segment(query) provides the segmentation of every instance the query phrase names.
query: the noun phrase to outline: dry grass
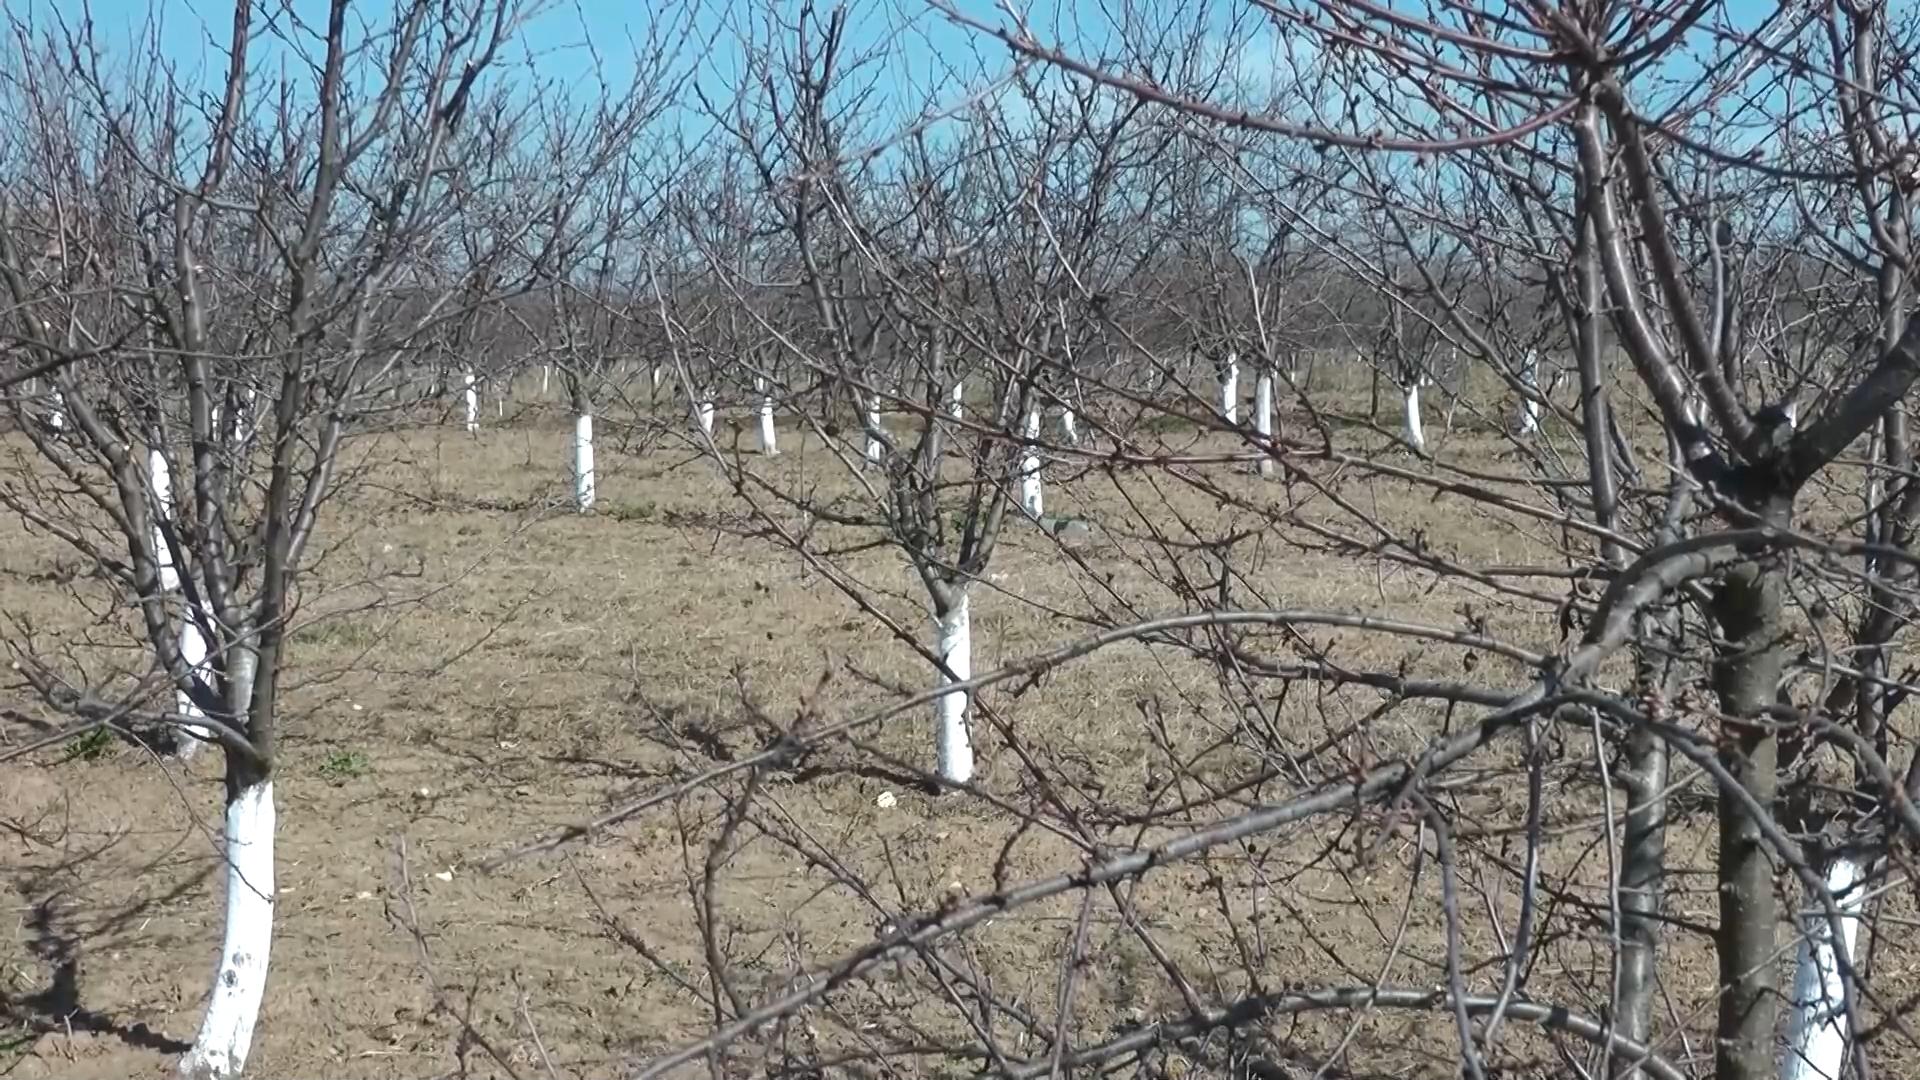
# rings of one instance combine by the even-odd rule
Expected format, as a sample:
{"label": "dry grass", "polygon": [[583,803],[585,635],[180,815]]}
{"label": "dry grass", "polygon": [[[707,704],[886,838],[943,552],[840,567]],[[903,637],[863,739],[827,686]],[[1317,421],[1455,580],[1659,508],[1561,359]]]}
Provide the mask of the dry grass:
{"label": "dry grass", "polygon": [[[720,802],[699,796],[553,854],[482,872],[472,864],[536,834],[755,747],[806,709],[830,719],[863,714],[926,682],[927,665],[789,555],[726,527],[735,509],[714,470],[668,451],[607,458],[600,513],[582,518],[554,509],[565,488],[562,426],[543,421],[466,436],[423,429],[358,444],[370,473],[331,516],[297,642],[280,777],[280,923],[265,1014],[250,1067],[256,1075],[412,1076],[505,1071],[461,1034],[468,1022],[524,1074],[541,1072],[535,1037],[569,1071],[593,1076],[706,1032],[712,1013],[671,975],[706,986],[694,888]],[[219,931],[214,849],[221,788],[213,760],[174,770],[125,747],[97,759],[0,765],[0,840],[17,920],[0,974],[0,1074],[102,1076],[158,1075],[195,1026]],[[817,776],[777,775],[761,794],[760,832],[731,854],[717,910],[734,979],[754,994],[871,939],[885,916],[1075,865],[1070,847],[977,800],[930,797],[877,771],[844,768],[877,759],[845,749],[822,756]],[[1212,997],[1231,995],[1245,978],[1232,928],[1258,927],[1264,952],[1249,964],[1272,982],[1370,982],[1386,963],[1409,888],[1413,830],[1380,841],[1377,822],[1333,820],[1144,881],[1132,897],[1145,924]],[[1057,773],[1057,790],[1043,792],[997,736],[982,732],[982,784],[1013,806],[1135,804],[1167,793],[1170,754],[1191,754],[1185,786],[1243,776],[1260,763],[1258,722],[1228,707],[1213,668],[1138,644],[1105,651],[986,705]],[[976,606],[977,672],[1073,637],[1125,605],[1166,613],[1165,551],[1125,527],[1124,499],[1216,529],[1257,519],[1183,486],[1089,476],[1049,497],[1110,527],[1079,551],[1087,570],[1068,570],[1051,541],[1028,529],[1013,534]],[[1547,876],[1559,884],[1528,991],[1597,1015],[1606,984],[1605,841],[1591,747],[1575,732],[1554,732]],[[1468,593],[1418,572],[1269,544],[1240,565],[1246,589],[1278,605],[1385,613],[1455,626]],[[1356,480],[1342,492],[1465,558],[1550,561],[1558,536],[1399,484]],[[1449,795],[1474,867],[1509,931],[1524,792],[1508,745],[1474,760]],[[1181,1007],[1141,940],[1108,913],[1095,922],[1075,1029],[1086,1038]],[[996,922],[971,936],[969,958],[1006,995],[1049,1011],[1079,909],[1071,899]],[[103,602],[53,543],[0,522],[0,604],[53,639],[91,624],[76,596]],[[1455,1076],[1450,1023],[1438,1014],[1380,1014],[1367,1020],[1346,1057],[1360,1071]],[[898,1001],[924,978],[901,970],[832,1005],[826,1038],[911,1018],[939,1032],[957,1023],[938,1001]],[[1677,929],[1664,972],[1675,1025],[1695,1041],[1670,1056],[1709,1053],[1711,956],[1699,936]],[[1673,838],[1671,914],[1697,927],[1713,921],[1710,821],[1693,812]],[[1442,926],[1430,864],[1416,891],[1390,982],[1436,985]],[[1349,766],[1418,751],[1446,719],[1437,709],[1404,707],[1336,751]],[[1363,718],[1375,699],[1296,696],[1270,713],[1289,744],[1304,745]],[[899,557],[883,549],[848,560],[890,616],[919,631],[926,618]],[[1353,662],[1444,674],[1458,670],[1454,652],[1315,631]],[[931,745],[918,709],[870,733],[870,750],[925,765]],[[1492,631],[1531,648],[1556,647],[1551,611],[1491,605]],[[791,846],[812,844],[881,889],[868,899],[836,886]],[[1318,1016],[1276,1029],[1303,1053],[1339,1040],[1346,1018]],[[769,469],[843,483],[797,441]],[[1917,983],[1909,961],[1887,950],[1874,974],[1897,998]],[[1222,467],[1217,481],[1248,498],[1278,504],[1287,494]],[[1498,956],[1487,911],[1470,911],[1466,954]],[[1515,1062],[1557,1069],[1544,1043],[1517,1035],[1507,1047]],[[413,916],[397,894],[400,843],[411,868]],[[1507,686],[1519,668],[1489,659],[1480,677]],[[1324,501],[1298,494],[1297,512],[1335,517]],[[1476,988],[1496,983],[1498,969],[1471,972]],[[652,962],[618,939],[643,938]],[[454,1014],[434,1011],[436,982]]]}

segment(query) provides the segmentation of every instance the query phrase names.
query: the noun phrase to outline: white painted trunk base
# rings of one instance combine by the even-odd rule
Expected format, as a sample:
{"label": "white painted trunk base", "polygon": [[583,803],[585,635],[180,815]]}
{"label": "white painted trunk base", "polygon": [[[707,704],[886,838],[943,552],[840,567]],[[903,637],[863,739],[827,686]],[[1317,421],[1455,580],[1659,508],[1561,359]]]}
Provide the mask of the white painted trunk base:
{"label": "white painted trunk base", "polygon": [[1520,379],[1524,391],[1520,405],[1519,433],[1523,435],[1536,434],[1540,428],[1541,406],[1537,398],[1539,365],[1537,353],[1529,351],[1523,360]]}
{"label": "white painted trunk base", "polygon": [[776,429],[774,421],[774,403],[771,396],[762,396],[759,408],[759,432],[762,455],[773,456],[778,454]]}
{"label": "white painted trunk base", "polygon": [[709,399],[698,402],[696,406],[696,421],[702,433],[710,437],[712,435],[715,417],[715,404]]}
{"label": "white painted trunk base", "polygon": [[1263,476],[1272,476],[1275,470],[1275,464],[1270,455],[1265,452],[1274,432],[1274,378],[1270,372],[1263,370],[1256,376],[1253,419],[1255,431],[1259,438],[1263,454],[1257,465],[1257,472]]}
{"label": "white painted trunk base", "polygon": [[1424,453],[1427,448],[1421,409],[1421,385],[1416,381],[1404,387],[1404,433],[1406,441],[1418,452]]}
{"label": "white painted trunk base", "polygon": [[1069,407],[1062,410],[1060,424],[1063,436],[1068,445],[1078,446],[1080,442],[1077,417],[1073,409]]}
{"label": "white painted trunk base", "polygon": [[[1029,446],[1023,449],[1019,479],[1020,499],[1023,510],[1028,516],[1037,520],[1043,514],[1043,487],[1040,473],[1041,463],[1036,450]],[[1023,432],[1026,440],[1038,440],[1040,432],[1040,411],[1035,407],[1028,412]]]}
{"label": "white painted trunk base", "polygon": [[1845,1008],[1846,987],[1838,960],[1853,957],[1860,911],[1865,902],[1865,863],[1841,856],[1826,867],[1826,886],[1841,914],[1842,939],[1836,943],[1824,910],[1810,899],[1802,919],[1802,937],[1796,951],[1796,967],[1787,1040],[1780,1067],[1781,1080],[1837,1080],[1847,1066],[1849,1033]]}
{"label": "white painted trunk base", "polygon": [[574,441],[573,470],[576,511],[585,513],[591,510],[596,498],[594,451],[593,415],[583,413],[576,417]]}
{"label": "white painted trunk base", "polygon": [[65,431],[66,421],[64,395],[58,387],[53,387],[51,391],[50,402],[51,402],[47,420],[49,427],[56,432]]}
{"label": "white painted trunk base", "polygon": [[[936,766],[938,775],[942,780],[953,783],[967,783],[973,775],[974,760],[967,720],[970,695],[965,691],[955,691],[936,698]],[[966,591],[957,589],[958,603],[943,617],[937,619],[939,637],[936,649],[950,673],[940,673],[940,686],[971,678],[971,648],[970,599]]]}
{"label": "white painted trunk base", "polygon": [[951,417],[957,421],[964,419],[964,381],[955,384],[952,388],[948,410]]}
{"label": "white painted trunk base", "polygon": [[479,427],[479,397],[475,373],[468,371],[463,374],[465,414],[465,429],[470,434],[477,434]]}
{"label": "white painted trunk base", "polygon": [[271,779],[241,791],[227,804],[225,819],[227,904],[224,942],[202,1027],[193,1047],[181,1058],[178,1067],[181,1076],[233,1077],[243,1071],[264,995],[273,930],[275,898],[274,846],[276,822]]}
{"label": "white painted trunk base", "polygon": [[1229,426],[1238,424],[1239,368],[1237,357],[1230,354],[1221,375],[1219,387],[1220,403],[1220,410],[1225,421]]}
{"label": "white painted trunk base", "polygon": [[542,365],[541,374],[541,386],[540,393],[543,398],[548,394],[550,382],[551,370],[551,365]]}
{"label": "white painted trunk base", "polygon": [[865,418],[865,428],[867,436],[865,450],[865,457],[869,464],[879,465],[884,454],[884,444],[881,437],[883,430],[880,411],[877,402],[869,406]]}

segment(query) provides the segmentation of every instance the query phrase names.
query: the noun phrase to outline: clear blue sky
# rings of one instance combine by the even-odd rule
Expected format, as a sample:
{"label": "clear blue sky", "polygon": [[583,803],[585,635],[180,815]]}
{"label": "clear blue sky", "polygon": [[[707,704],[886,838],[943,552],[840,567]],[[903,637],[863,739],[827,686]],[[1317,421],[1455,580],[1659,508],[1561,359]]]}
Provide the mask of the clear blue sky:
{"label": "clear blue sky", "polygon": [[[740,75],[740,37],[765,41],[764,2],[716,0],[532,0],[541,6],[502,58],[515,80],[592,89],[600,78],[616,90],[630,83],[636,51],[646,51],[649,35],[673,27],[691,27],[691,41],[674,55],[678,67],[690,70],[711,95],[728,97]],[[991,40],[951,25],[923,0],[852,0],[851,40],[856,53],[894,37],[884,69],[869,74],[878,89],[897,103],[896,120],[904,122],[929,102],[955,102],[1007,67],[1006,50]],[[233,4],[226,0],[24,0],[28,18],[44,24],[57,16],[76,24],[84,1],[102,45],[112,52],[131,45],[133,36],[155,28],[164,54],[176,65],[182,84],[210,85],[220,77]],[[1175,33],[1191,30],[1197,9],[1209,30],[1226,40],[1226,19],[1258,10],[1251,0],[1132,0],[1022,0],[1017,4],[1044,36],[1065,27],[1083,52],[1095,52],[1114,39],[1115,19],[1128,18],[1158,24]],[[1733,19],[1754,26],[1776,8],[1776,0],[1728,0]],[[389,21],[396,0],[356,0],[354,16],[378,24]],[[1003,21],[992,0],[957,0],[958,7],[994,25]],[[293,0],[294,11],[314,22],[324,18],[328,0]],[[1245,48],[1243,59],[1259,66],[1261,47]],[[791,14],[800,4],[785,0],[776,6]],[[816,0],[820,10],[830,10],[835,0]]]}

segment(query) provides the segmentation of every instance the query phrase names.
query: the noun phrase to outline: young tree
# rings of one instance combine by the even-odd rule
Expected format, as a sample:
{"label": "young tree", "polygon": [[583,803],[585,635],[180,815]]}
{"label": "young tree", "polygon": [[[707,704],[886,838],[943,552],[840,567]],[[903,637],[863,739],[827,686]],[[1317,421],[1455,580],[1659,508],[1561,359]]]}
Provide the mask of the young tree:
{"label": "young tree", "polygon": [[9,114],[31,121],[10,135],[0,217],[0,277],[19,368],[40,373],[60,389],[61,432],[27,422],[40,405],[16,393],[7,402],[49,473],[15,472],[0,484],[0,500],[32,526],[63,539],[125,592],[162,682],[181,696],[181,708],[151,707],[110,684],[92,685],[18,639],[13,653],[51,705],[96,724],[129,708],[221,748],[225,772],[226,927],[203,1025],[179,1069],[185,1074],[236,1075],[244,1068],[265,985],[274,919],[275,768],[288,645],[325,504],[342,481],[342,446],[386,407],[410,355],[438,333],[533,281],[564,224],[506,204],[559,183],[577,162],[534,153],[540,134],[509,85],[492,72],[525,8],[514,0],[401,4],[376,16],[332,0],[306,35],[287,34],[279,5],[235,0],[223,76],[209,106],[151,44],[119,56],[100,47],[87,24],[10,22],[19,49],[5,71]]}

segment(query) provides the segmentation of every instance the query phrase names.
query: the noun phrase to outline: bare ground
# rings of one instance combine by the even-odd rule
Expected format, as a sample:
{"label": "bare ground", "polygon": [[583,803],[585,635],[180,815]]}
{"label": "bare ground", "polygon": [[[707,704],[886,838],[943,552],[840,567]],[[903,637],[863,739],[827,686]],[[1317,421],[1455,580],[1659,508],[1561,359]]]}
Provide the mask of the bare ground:
{"label": "bare ground", "polygon": [[[715,1016],[697,901],[719,798],[701,795],[489,871],[479,861],[759,747],[797,716],[856,717],[926,684],[927,665],[790,555],[726,527],[738,511],[711,470],[664,451],[605,460],[598,514],[563,513],[563,431],[548,423],[466,437],[430,430],[361,444],[369,469],[334,515],[297,648],[279,775],[279,920],[268,997],[249,1070],[254,1074],[375,1076],[617,1074],[637,1059],[706,1033]],[[0,1075],[102,1077],[161,1075],[194,1032],[219,939],[217,762],[166,767],[131,746],[87,758],[60,751],[0,766],[0,864],[15,922],[0,952]],[[1072,867],[1079,856],[1007,811],[963,796],[930,797],[874,755],[838,752],[776,775],[761,792],[759,832],[729,852],[712,914],[736,986],[755,997],[871,938],[890,915]],[[1413,830],[1385,838],[1332,820],[1227,859],[1147,879],[1132,897],[1147,938],[1105,909],[1090,928],[1074,1030],[1089,1038],[1180,1009],[1177,991],[1140,942],[1160,941],[1212,998],[1230,998],[1249,966],[1284,981],[1368,983],[1388,964],[1397,983],[1436,986],[1442,917],[1429,878],[1407,904]],[[1162,651],[1131,645],[1092,657],[1021,691],[988,695],[996,715],[1059,771],[1058,791],[1041,791],[995,733],[981,731],[982,785],[1014,807],[1126,803],[1171,790],[1167,748],[1193,755],[1192,778],[1244,775],[1246,718],[1225,714],[1214,673]],[[1102,594],[1033,531],[1017,533],[976,608],[976,672],[1086,632],[1071,616],[1126,595],[1154,612],[1172,610],[1134,557],[1153,545],[1116,526],[1079,554],[1111,580]],[[1590,748],[1572,735],[1555,746],[1555,788],[1548,872],[1563,883],[1528,987],[1592,1013],[1605,986],[1605,844]],[[1457,625],[1459,596],[1412,572],[1276,550],[1254,572],[1277,604],[1385,612]],[[991,924],[972,935],[969,962],[1009,998],[1051,1010],[1080,907],[1070,899]],[[0,606],[50,636],[93,624],[74,598],[91,594],[60,547],[0,522]],[[1378,1013],[1361,1024],[1342,1059],[1367,1074],[1457,1076],[1449,1018],[1437,1013]],[[1498,750],[1455,793],[1481,872],[1510,872],[1524,793]],[[1516,559],[1553,543],[1417,493],[1373,483],[1357,491],[1461,550]],[[926,979],[901,971],[835,1003],[820,1021],[829,1042],[905,1016],[937,1030],[954,1012],[916,999]],[[1709,1054],[1711,954],[1681,928],[1666,965],[1677,1059]],[[1700,818],[1676,834],[1670,914],[1699,928],[1712,923],[1711,824]],[[903,627],[924,631],[911,579],[888,551],[849,560]],[[1344,753],[1356,764],[1417,749],[1444,716],[1408,711]],[[871,749],[927,767],[927,722],[918,708],[874,731]],[[1273,712],[1303,744],[1365,711],[1338,703]],[[1109,524],[1124,521],[1119,500],[1096,478],[1049,497]],[[1494,630],[1548,649],[1558,636],[1549,613],[1493,610]],[[1306,1052],[1341,1039],[1344,1017],[1281,1023],[1279,1037]],[[1912,959],[1884,949],[1875,977],[1895,991],[1918,985]],[[830,855],[877,889],[857,896],[801,851]],[[1514,1066],[1559,1071],[1547,1043],[1516,1038]],[[1498,955],[1487,911],[1468,912],[1470,955]],[[1513,926],[1512,890],[1487,882],[1502,928]],[[1410,670],[1456,662],[1431,650],[1403,650]],[[769,469],[822,468],[793,449]],[[1256,958],[1232,930],[1264,925]],[[1496,684],[1518,676],[1495,658],[1480,674]],[[1246,477],[1226,477],[1239,490],[1279,499]],[[1470,973],[1476,988],[1498,983],[1498,969]],[[936,1061],[922,1076],[965,1072]]]}

